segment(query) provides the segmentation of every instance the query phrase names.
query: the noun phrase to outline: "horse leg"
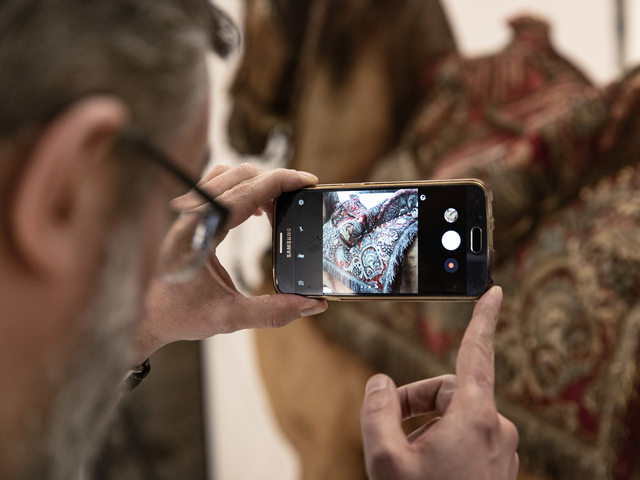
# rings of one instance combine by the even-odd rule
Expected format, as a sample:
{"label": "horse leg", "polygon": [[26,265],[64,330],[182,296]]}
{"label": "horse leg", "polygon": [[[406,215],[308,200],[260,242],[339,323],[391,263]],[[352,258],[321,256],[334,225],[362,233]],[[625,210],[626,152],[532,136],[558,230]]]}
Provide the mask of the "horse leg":
{"label": "horse leg", "polygon": [[304,480],[360,480],[366,478],[364,467],[359,419],[359,414],[366,382],[373,372],[362,364],[358,357],[324,335],[316,326],[312,318],[302,318],[283,328],[258,330],[256,337],[259,362],[265,384],[278,422],[285,434],[300,454]]}

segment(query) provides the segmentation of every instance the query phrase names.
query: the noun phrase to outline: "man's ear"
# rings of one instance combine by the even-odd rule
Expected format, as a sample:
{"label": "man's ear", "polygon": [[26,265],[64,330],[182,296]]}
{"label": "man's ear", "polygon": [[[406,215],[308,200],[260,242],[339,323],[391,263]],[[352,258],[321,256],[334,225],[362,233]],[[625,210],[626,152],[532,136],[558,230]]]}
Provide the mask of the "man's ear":
{"label": "man's ear", "polygon": [[43,128],[24,161],[25,165],[19,177],[8,205],[9,233],[20,260],[32,273],[53,276],[75,269],[100,247],[96,242],[104,241],[115,203],[115,177],[117,169],[111,155],[113,145],[128,120],[128,110],[122,101],[114,97],[94,96],[77,102]]}

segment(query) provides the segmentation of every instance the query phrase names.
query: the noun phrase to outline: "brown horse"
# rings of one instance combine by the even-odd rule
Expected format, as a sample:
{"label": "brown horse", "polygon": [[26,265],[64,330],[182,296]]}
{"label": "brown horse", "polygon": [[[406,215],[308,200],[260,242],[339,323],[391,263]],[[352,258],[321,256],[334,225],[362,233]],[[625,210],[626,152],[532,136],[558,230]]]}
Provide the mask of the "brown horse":
{"label": "brown horse", "polygon": [[[271,133],[289,132],[292,151],[292,167],[313,172],[324,182],[343,182],[363,180],[375,161],[394,147],[421,100],[424,90],[422,74],[430,64],[456,51],[455,42],[439,0],[246,0],[244,57],[231,89],[233,108],[228,125],[231,145],[243,154],[258,154],[263,151]],[[304,479],[354,480],[365,477],[358,418],[365,382],[372,373],[354,354],[325,338],[311,319],[301,319],[285,329],[257,332],[258,353],[263,374],[279,424],[301,455]]]}
{"label": "brown horse", "polygon": [[[555,53],[548,40],[547,24],[527,17],[513,22],[514,41],[496,56],[467,60],[455,55],[455,45],[442,8],[436,0],[309,0],[300,2],[247,0],[247,33],[245,58],[232,91],[235,103],[229,126],[232,144],[242,152],[260,152],[274,128],[292,131],[293,167],[315,172],[322,182],[360,181],[370,177],[408,179],[473,175],[488,180],[495,192],[497,238],[505,254],[530,231],[541,217],[575,196],[592,169],[597,172],[608,157],[599,153],[597,145],[607,114],[601,98],[583,75]],[[323,336],[314,320],[304,318],[281,330],[257,332],[258,351],[263,373],[280,424],[302,456],[304,479],[353,479],[364,477],[357,414],[366,378],[371,372],[357,357]],[[404,316],[408,324],[420,314],[414,305],[395,305],[391,308],[380,305],[387,322]],[[384,161],[378,160],[399,145]]]}
{"label": "brown horse", "polygon": [[231,90],[234,104],[229,123],[230,142],[241,153],[262,153],[270,134],[277,129],[292,132],[293,168],[315,172],[322,182],[360,181],[373,162],[396,145],[401,133],[418,106],[424,89],[423,73],[430,64],[456,50],[455,42],[439,0],[246,0],[245,55]]}

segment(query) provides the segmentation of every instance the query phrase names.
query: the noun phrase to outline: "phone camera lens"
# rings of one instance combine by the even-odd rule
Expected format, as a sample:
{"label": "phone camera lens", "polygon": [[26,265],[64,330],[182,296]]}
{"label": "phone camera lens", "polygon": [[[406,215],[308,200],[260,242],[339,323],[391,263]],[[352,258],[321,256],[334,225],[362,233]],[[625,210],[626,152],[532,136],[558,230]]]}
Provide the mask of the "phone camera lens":
{"label": "phone camera lens", "polygon": [[459,265],[457,261],[452,258],[450,258],[445,261],[444,267],[445,265],[445,270],[450,273],[455,273],[458,269]]}

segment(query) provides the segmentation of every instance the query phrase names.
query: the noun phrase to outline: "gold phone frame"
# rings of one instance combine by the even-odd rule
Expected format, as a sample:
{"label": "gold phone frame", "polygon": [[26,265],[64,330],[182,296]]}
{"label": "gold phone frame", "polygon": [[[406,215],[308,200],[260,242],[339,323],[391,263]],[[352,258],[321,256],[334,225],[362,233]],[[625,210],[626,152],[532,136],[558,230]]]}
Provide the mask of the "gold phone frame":
{"label": "gold phone frame", "polygon": [[[372,182],[329,184],[324,184],[307,187],[300,190],[353,190],[371,188],[413,188],[437,185],[442,186],[475,185],[481,188],[485,196],[487,227],[487,266],[488,274],[485,292],[494,284],[491,275],[495,256],[493,242],[494,219],[492,207],[493,195],[487,184],[481,180],[472,178],[465,179],[412,181],[388,182]],[[393,301],[410,302],[441,301],[460,302],[477,301],[483,294],[473,296],[433,296],[429,295],[401,296],[384,294],[376,295],[304,295],[310,298],[316,298],[331,301]],[[272,247],[272,282],[276,293],[284,293],[279,290],[276,280],[276,248]],[[275,221],[277,203],[274,199],[274,209],[273,214],[274,224],[272,228],[272,245],[276,245],[277,239]]]}

